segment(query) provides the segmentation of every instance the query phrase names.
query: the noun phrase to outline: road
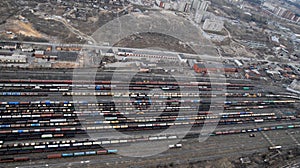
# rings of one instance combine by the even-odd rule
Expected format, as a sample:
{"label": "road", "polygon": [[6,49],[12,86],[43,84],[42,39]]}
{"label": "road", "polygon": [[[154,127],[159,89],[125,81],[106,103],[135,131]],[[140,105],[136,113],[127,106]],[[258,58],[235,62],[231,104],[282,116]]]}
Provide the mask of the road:
{"label": "road", "polygon": [[[151,49],[143,49],[133,48],[119,47],[105,46],[90,44],[56,44],[52,43],[36,42],[21,42],[24,44],[42,45],[51,46],[55,48],[59,46],[68,47],[81,47],[84,49],[99,49],[105,51],[109,51],[107,50],[113,49],[114,52],[117,53],[118,49],[122,49],[131,50],[136,54],[155,55],[162,56],[166,56],[173,57],[177,59],[178,58],[178,54],[182,54],[183,53],[168,51],[163,51]],[[223,57],[220,55],[210,55],[192,54],[184,53],[185,56],[190,59],[200,59],[204,61],[207,61],[220,62],[224,60],[234,61],[236,59],[244,61],[253,61],[253,58],[245,58],[241,56],[235,57],[234,58],[230,57]],[[263,62],[267,61],[271,63],[277,64],[281,64],[281,62],[273,61],[269,61],[265,59],[255,59],[255,61],[259,62]],[[291,62],[288,64],[294,65],[294,66],[299,64],[296,62]],[[5,40],[2,42],[6,42],[21,43],[18,41],[5,41]],[[214,48],[217,50],[218,52],[218,48]],[[211,46],[209,45],[209,47],[213,47]],[[202,46],[205,47],[205,46],[206,45]]]}

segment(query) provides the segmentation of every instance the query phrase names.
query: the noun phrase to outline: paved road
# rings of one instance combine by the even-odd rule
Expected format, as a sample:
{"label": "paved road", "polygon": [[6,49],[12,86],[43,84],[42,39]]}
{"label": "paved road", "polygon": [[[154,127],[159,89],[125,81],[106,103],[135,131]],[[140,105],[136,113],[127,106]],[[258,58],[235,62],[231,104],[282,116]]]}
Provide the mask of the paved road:
{"label": "paved road", "polygon": [[[168,56],[176,58],[178,58],[178,54],[182,54],[178,52],[167,51],[163,51],[151,49],[139,49],[135,48],[117,47],[105,46],[90,44],[56,44],[52,43],[36,42],[21,42],[25,44],[43,45],[47,45],[52,46],[55,48],[58,46],[73,47],[81,47],[87,49],[99,49],[105,51],[110,50],[108,49],[113,49],[113,51],[117,52],[120,48],[128,50],[132,50],[135,54],[143,53],[143,54],[147,53],[150,55]],[[193,54],[189,54],[185,53],[185,56],[191,59],[201,59],[204,61],[209,61],[220,62],[223,60],[229,60],[233,61],[236,59],[244,61],[251,61],[254,59],[252,58],[245,58],[241,56],[235,57],[234,58],[228,57],[223,57],[219,55],[209,55]],[[267,61],[271,63],[279,64],[282,62],[270,61],[269,61],[265,59],[255,59],[255,61],[262,62]],[[288,63],[295,66],[299,63],[293,62]],[[11,42],[20,43],[19,41],[2,41],[5,42]],[[210,45],[206,46],[208,47],[212,47],[216,49],[217,52],[217,48]],[[201,46],[205,48],[205,45]]]}

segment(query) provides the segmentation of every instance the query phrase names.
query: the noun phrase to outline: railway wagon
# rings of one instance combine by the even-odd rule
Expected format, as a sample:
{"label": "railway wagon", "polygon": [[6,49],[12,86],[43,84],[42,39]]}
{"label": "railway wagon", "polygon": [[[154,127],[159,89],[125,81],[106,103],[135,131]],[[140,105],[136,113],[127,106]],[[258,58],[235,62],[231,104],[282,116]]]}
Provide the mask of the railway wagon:
{"label": "railway wagon", "polygon": [[16,157],[14,158],[0,158],[0,163],[11,162],[27,161],[31,160],[27,157]]}

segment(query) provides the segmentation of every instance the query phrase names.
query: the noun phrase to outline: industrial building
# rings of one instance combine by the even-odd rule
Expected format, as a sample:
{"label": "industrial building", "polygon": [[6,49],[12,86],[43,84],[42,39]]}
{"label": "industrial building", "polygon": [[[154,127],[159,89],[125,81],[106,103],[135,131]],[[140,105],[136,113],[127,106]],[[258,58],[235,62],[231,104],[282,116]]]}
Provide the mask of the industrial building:
{"label": "industrial building", "polygon": [[41,50],[38,50],[34,52],[34,56],[37,58],[43,58],[45,54],[45,51]]}
{"label": "industrial building", "polygon": [[25,55],[14,55],[10,56],[0,55],[0,63],[27,63],[27,56]]}

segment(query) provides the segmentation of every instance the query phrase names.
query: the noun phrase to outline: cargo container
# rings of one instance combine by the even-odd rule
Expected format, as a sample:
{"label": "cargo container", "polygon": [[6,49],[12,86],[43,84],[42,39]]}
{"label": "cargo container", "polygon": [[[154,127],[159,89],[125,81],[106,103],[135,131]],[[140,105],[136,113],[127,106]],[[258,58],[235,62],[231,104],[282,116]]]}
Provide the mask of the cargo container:
{"label": "cargo container", "polygon": [[27,157],[17,157],[13,159],[15,160],[13,161],[27,161],[31,160]]}
{"label": "cargo container", "polygon": [[84,156],[85,154],[85,152],[76,152],[75,151],[74,156]]}
{"label": "cargo container", "polygon": [[102,155],[107,153],[107,151],[105,150],[99,150],[95,153],[97,153],[97,155]]}
{"label": "cargo container", "polygon": [[51,155],[47,155],[48,160],[49,159],[53,159],[60,158],[62,157],[62,154],[49,154]]}
{"label": "cargo container", "polygon": [[106,153],[111,154],[115,154],[119,151],[115,149],[111,149],[106,151],[108,152]]}
{"label": "cargo container", "polygon": [[96,151],[88,151],[84,153],[86,154],[84,155],[96,155]]}
{"label": "cargo container", "polygon": [[41,135],[41,138],[52,138],[54,136],[51,134],[45,134]]}
{"label": "cargo container", "polygon": [[72,157],[73,155],[73,153],[64,153],[60,155],[63,157]]}
{"label": "cargo container", "polygon": [[283,129],[285,127],[281,126],[277,126],[276,129]]}
{"label": "cargo container", "polygon": [[288,128],[294,128],[294,125],[289,125]]}

